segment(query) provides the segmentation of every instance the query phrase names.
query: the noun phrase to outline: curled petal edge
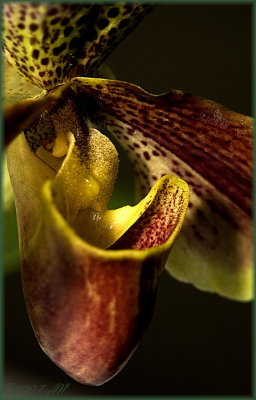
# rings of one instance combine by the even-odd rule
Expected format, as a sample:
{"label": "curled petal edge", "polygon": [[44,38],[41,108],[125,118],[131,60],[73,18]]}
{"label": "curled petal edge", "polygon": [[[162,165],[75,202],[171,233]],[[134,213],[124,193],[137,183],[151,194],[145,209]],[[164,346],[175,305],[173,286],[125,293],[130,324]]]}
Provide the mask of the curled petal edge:
{"label": "curled petal edge", "polygon": [[[69,375],[81,383],[93,385],[100,385],[113,377],[125,365],[141,339],[152,317],[158,281],[171,247],[182,226],[188,202],[188,187],[185,182],[173,176],[166,176],[159,181],[148,196],[153,195],[156,199],[158,194],[166,184],[170,186],[169,197],[176,198],[179,204],[175,225],[169,237],[162,245],[145,249],[103,250],[89,244],[80,238],[57,209],[52,192],[52,182],[48,181],[43,185],[41,193],[42,217],[38,229],[22,262],[22,276],[24,292],[31,321],[36,335],[41,347],[50,358]],[[147,215],[142,224],[145,228],[150,219]]]}

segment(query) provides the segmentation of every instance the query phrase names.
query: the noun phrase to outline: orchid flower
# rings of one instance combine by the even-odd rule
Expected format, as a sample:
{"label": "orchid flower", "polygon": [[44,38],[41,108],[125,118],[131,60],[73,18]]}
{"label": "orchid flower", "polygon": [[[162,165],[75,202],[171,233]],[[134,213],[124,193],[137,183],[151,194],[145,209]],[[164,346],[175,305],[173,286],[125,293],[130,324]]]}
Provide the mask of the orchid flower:
{"label": "orchid flower", "polygon": [[[48,356],[68,374],[81,383],[99,385],[112,378],[126,363],[148,327],[153,311],[158,281],[168,258],[167,270],[178,279],[192,283],[201,289],[215,292],[236,300],[250,300],[252,295],[251,238],[251,141],[252,119],[226,109],[217,103],[174,90],[162,95],[151,95],[134,84],[92,76],[114,48],[138,23],[152,7],[141,4],[84,5],[16,3],[6,3],[4,7],[5,29],[4,39],[6,86],[5,128],[9,171],[13,187],[18,218],[23,288],[30,319],[39,344]],[[112,193],[118,169],[118,154],[113,144],[101,131],[109,131],[124,147],[135,169],[143,198],[137,205],[108,210],[107,206]]]}

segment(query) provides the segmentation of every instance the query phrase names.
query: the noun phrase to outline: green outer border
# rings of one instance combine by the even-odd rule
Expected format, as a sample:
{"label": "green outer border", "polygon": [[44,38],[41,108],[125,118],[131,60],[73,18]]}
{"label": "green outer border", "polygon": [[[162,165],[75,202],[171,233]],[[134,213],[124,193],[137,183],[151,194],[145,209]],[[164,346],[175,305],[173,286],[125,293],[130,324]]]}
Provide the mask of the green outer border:
{"label": "green outer border", "polygon": [[[3,241],[0,239],[0,325],[2,327],[4,326],[4,314],[3,310],[4,300],[4,290],[3,279],[4,275],[3,256]],[[0,394],[3,390],[3,382],[4,360],[4,333],[2,328],[0,330],[0,350],[3,349],[0,352]],[[3,192],[2,185],[2,171],[1,169],[0,180],[0,237],[3,238],[3,205],[2,198],[3,200],[2,190]],[[1,106],[0,111],[0,165],[2,165],[3,149],[3,137],[4,133],[3,120],[3,109]],[[2,53],[0,53],[0,88],[2,88],[2,57]],[[1,30],[2,22],[2,4],[1,2],[0,13],[0,39],[2,43],[2,28]]]}
{"label": "green outer border", "polygon": [[[252,54],[252,115],[256,118],[256,48],[255,50],[256,42],[255,38],[256,32],[256,1],[254,0],[252,3],[252,50],[251,48]],[[256,340],[255,342],[256,334],[256,306],[254,300],[252,310],[252,345],[252,392],[253,398],[256,398],[256,381],[255,377],[256,365]],[[252,195],[253,197],[253,205],[255,205],[256,199],[256,187],[255,183],[256,181],[256,177],[255,164],[253,164],[253,191]],[[255,208],[253,208],[253,243],[256,244],[256,226],[255,222],[256,212]],[[253,154],[252,154],[254,161],[256,155],[255,134],[253,136]],[[253,254],[254,266],[255,268],[256,254],[256,247],[254,246],[253,250]],[[254,293],[256,286],[256,274],[254,274]],[[256,120],[254,120],[254,131],[255,133]]]}
{"label": "green outer border", "polygon": [[108,396],[104,395],[100,396],[60,396],[50,397],[46,396],[30,397],[16,397],[2,398],[3,400],[7,399],[22,400],[27,400],[29,399],[33,400],[37,399],[46,400],[44,399],[51,400],[61,399],[64,400],[75,400],[79,398],[84,399],[91,400],[95,399],[96,400],[101,400],[102,398],[112,400],[124,399],[127,400],[131,399],[134,400],[143,400],[141,399],[158,400],[166,399],[175,400],[192,400],[190,399],[199,400],[238,400],[248,400],[255,399],[255,397],[243,396],[233,396],[235,397],[229,396],[211,396],[207,397],[201,396],[157,396],[159,397],[153,396],[125,396]]}
{"label": "green outer border", "polygon": [[[187,5],[185,4],[196,5],[200,4],[207,5],[234,5],[238,4],[243,5],[252,5],[252,115],[256,117],[256,99],[255,95],[256,91],[256,52],[255,48],[256,28],[256,0],[172,0],[155,0],[151,3],[179,5]],[[254,374],[256,363],[256,345],[255,341],[256,335],[256,309],[255,302],[253,302],[253,313],[252,336],[252,366],[252,396],[222,396],[224,397],[216,396],[150,396],[150,400],[168,399],[179,400],[199,399],[204,400],[218,400],[222,399],[231,400],[237,400],[256,399],[256,374]],[[103,398],[108,399],[116,399],[121,398],[139,400],[148,398],[148,396],[106,396],[56,396],[52,397],[44,396],[38,396],[32,398],[53,400],[60,399],[65,399],[69,400],[86,397],[88,399],[98,400]],[[0,239],[0,269],[1,273],[0,286],[0,326],[3,327],[4,319],[3,305],[4,301],[3,270],[3,243]],[[3,349],[0,353],[0,399],[4,399],[3,395],[4,369],[4,334],[2,329],[0,329],[0,349]],[[0,161],[2,160],[3,148],[3,135],[4,131],[3,122],[3,110],[1,106],[0,113]],[[3,220],[2,187],[2,173],[0,176],[0,204],[1,208],[0,217],[0,238],[3,238]],[[56,0],[54,1],[40,1],[46,3],[60,2],[63,3],[85,3],[85,0],[64,0],[60,1]],[[0,88],[2,88],[2,58],[0,54]],[[2,5],[4,1],[0,0],[0,16],[1,20],[0,27],[2,24]],[[253,187],[253,199],[256,203],[256,184]],[[253,156],[256,156],[256,144],[253,140]],[[23,400],[29,400],[25,397],[12,397],[12,399]],[[253,174],[253,182],[256,182],[256,173],[254,167]],[[254,225],[254,242],[256,242],[256,225]],[[101,0],[93,0],[93,3],[105,3]],[[254,246],[254,260],[256,260],[256,249]],[[27,0],[17,0],[15,2],[24,2]],[[2,36],[2,29],[0,29],[0,39]],[[256,214],[256,211],[253,211],[253,218]],[[254,280],[256,288],[256,273]],[[150,3],[150,1],[137,1],[142,2]],[[33,0],[34,3],[39,1]],[[115,0],[111,2],[119,2]]]}

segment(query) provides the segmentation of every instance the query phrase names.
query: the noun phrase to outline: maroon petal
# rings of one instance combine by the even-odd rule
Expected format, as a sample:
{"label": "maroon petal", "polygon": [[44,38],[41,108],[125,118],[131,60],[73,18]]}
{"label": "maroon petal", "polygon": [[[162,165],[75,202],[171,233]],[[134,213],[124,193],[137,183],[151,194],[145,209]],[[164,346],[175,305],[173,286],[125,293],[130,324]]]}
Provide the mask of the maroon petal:
{"label": "maroon petal", "polygon": [[152,95],[134,85],[118,81],[76,78],[73,87],[77,90],[81,112],[96,125],[103,125],[118,139],[127,152],[138,175],[143,194],[162,176],[169,173],[174,173],[188,182],[191,193],[190,204],[183,231],[175,244],[168,268],[175,277],[187,282],[191,282],[199,288],[216,292],[235,299],[248,300],[252,295],[251,217],[252,155],[252,118],[233,112],[214,102],[175,90],[162,95]]}

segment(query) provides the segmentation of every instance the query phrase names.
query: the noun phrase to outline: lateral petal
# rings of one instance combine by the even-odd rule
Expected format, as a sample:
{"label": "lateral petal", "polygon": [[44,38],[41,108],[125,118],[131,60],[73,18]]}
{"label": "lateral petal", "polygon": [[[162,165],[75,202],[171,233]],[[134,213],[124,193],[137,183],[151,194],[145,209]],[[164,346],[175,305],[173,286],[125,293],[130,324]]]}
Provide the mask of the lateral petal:
{"label": "lateral petal", "polygon": [[247,300],[252,298],[251,213],[251,180],[252,118],[233,112],[214,102],[174,90],[162,95],[152,95],[134,85],[119,81],[101,80],[86,78],[78,78],[73,80],[84,114],[96,124],[106,126],[125,148],[137,172],[144,194],[160,176],[173,172],[188,182],[191,190],[191,199],[186,223],[174,250],[168,268],[175,277],[184,281],[191,282],[202,289],[217,292],[232,299]]}

